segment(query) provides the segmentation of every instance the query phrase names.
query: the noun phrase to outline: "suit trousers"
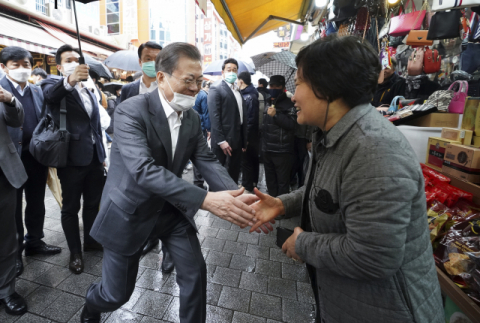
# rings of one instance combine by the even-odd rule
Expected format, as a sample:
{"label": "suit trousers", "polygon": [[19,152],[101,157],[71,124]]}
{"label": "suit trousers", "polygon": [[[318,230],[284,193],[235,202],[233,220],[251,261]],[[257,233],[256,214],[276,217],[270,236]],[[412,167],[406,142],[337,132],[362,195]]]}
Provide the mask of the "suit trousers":
{"label": "suit trousers", "polygon": [[23,192],[25,192],[26,207],[25,208],[25,226],[27,230],[25,237],[26,243],[33,246],[38,245],[44,236],[43,232],[45,216],[45,205],[44,201],[48,171],[48,167],[44,166],[35,160],[28,150],[22,151],[21,159],[26,171],[28,178],[26,182],[21,188],[17,190],[16,221],[17,231],[18,235],[19,251],[23,250],[24,233],[23,218],[23,207],[22,203],[23,197]]}
{"label": "suit trousers", "polygon": [[224,166],[232,179],[237,185],[240,173],[242,157],[242,148],[232,149],[231,156],[225,155],[222,149],[218,145],[211,150],[216,156],[222,166]]}
{"label": "suit trousers", "polygon": [[[4,298],[13,294],[15,290],[15,286],[17,249],[17,245],[15,235],[11,234],[6,236],[4,235],[0,236],[0,247],[1,251],[0,256],[0,298]],[[12,233],[16,231],[16,226],[14,221],[16,204],[16,190],[9,182],[0,168],[0,222],[2,226],[6,225],[10,228],[2,228]],[[11,221],[6,220],[9,217]]]}
{"label": "suit trousers", "polygon": [[[158,232],[158,236],[167,246],[172,258],[177,272],[176,279],[180,289],[180,307],[179,311],[181,323],[204,323],[206,319],[206,265],[201,250],[199,241],[194,227],[179,213],[168,216],[162,214],[157,221],[154,231]],[[92,285],[87,292],[86,299],[86,304],[90,310],[98,312],[108,312],[115,311],[128,301],[134,290],[142,249],[132,256],[125,256],[105,248],[104,252],[101,282]],[[166,310],[171,297],[165,295],[165,302],[156,304],[159,312]]]}
{"label": "suit trousers", "polygon": [[83,214],[82,214],[84,230],[84,243],[95,243],[94,239],[90,237],[89,233],[98,213],[102,193],[105,182],[104,169],[103,165],[98,160],[95,152],[91,164],[87,166],[68,166],[56,169],[61,183],[63,205],[61,213],[61,219],[62,225],[67,241],[69,249],[71,253],[81,253],[82,249],[80,234],[78,214],[82,195],[83,195]]}
{"label": "suit trousers", "polygon": [[248,191],[252,192],[254,187],[258,183],[259,171],[259,156],[258,149],[259,151],[258,143],[254,142],[249,142],[247,149],[242,156],[242,184]]}
{"label": "suit trousers", "polygon": [[[304,167],[305,159],[308,155],[308,152],[306,147],[307,143],[307,139],[295,137],[294,152],[294,163],[292,169],[291,182],[298,183],[298,188],[303,187],[306,174],[304,171]],[[298,182],[296,181],[298,176]]]}
{"label": "suit trousers", "polygon": [[290,189],[290,180],[291,174],[294,158],[294,154],[284,153],[280,153],[264,152],[264,164],[265,172],[268,194],[274,197],[289,193]]}
{"label": "suit trousers", "polygon": [[[203,177],[195,166],[194,164],[193,166],[194,184],[195,185],[202,188],[204,187],[204,181]],[[202,131],[204,135],[205,139],[207,139],[207,134],[205,130],[202,130]]]}

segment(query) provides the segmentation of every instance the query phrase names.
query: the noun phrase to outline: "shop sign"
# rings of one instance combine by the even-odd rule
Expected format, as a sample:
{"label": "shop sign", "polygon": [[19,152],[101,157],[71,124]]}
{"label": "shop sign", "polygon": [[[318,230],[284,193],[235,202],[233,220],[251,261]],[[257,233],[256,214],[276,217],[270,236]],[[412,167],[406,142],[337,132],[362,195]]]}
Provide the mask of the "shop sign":
{"label": "shop sign", "polygon": [[138,39],[138,31],[137,0],[124,0],[123,5],[123,34],[129,35],[131,39]]}
{"label": "shop sign", "polygon": [[208,66],[212,61],[213,54],[212,51],[212,42],[213,44],[212,35],[213,37],[212,28],[212,18],[205,18],[204,21],[204,67]]}
{"label": "shop sign", "polygon": [[54,56],[47,56],[47,64],[50,65],[56,65],[56,61]]}
{"label": "shop sign", "polygon": [[290,46],[290,42],[274,42],[274,48],[289,48]]}

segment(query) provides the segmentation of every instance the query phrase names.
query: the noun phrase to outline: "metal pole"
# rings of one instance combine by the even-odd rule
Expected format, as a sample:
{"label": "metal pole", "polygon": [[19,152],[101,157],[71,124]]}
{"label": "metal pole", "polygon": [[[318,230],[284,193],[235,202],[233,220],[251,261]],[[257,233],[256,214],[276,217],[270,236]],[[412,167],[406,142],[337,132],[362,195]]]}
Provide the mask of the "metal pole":
{"label": "metal pole", "polygon": [[79,31],[78,22],[76,10],[75,0],[72,0],[74,12],[76,28],[78,42],[80,54],[80,56],[83,60],[83,62],[80,63],[83,64],[84,64],[83,52],[82,53],[81,44],[80,34]]}

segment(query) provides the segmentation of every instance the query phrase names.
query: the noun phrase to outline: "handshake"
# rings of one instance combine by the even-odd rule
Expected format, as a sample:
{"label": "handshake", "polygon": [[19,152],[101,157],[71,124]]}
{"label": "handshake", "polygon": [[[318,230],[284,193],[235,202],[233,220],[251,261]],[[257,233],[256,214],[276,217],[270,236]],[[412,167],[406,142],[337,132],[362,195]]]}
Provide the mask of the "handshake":
{"label": "handshake", "polygon": [[212,192],[208,193],[200,208],[210,212],[219,217],[235,224],[242,228],[249,226],[251,227],[250,232],[255,231],[259,233],[262,231],[266,234],[273,230],[272,224],[276,223],[274,219],[279,215],[283,215],[285,211],[282,202],[278,199],[262,193],[257,189],[254,190],[255,194],[243,194],[246,189],[242,188],[234,191]]}

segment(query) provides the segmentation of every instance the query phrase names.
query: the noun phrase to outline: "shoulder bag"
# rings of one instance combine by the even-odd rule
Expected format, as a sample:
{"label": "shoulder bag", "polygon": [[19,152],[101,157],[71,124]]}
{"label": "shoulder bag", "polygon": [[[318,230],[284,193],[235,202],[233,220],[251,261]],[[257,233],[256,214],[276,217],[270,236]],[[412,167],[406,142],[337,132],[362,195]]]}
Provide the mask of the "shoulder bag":
{"label": "shoulder bag", "polygon": [[423,47],[420,47],[415,50],[412,53],[409,59],[407,67],[407,75],[412,76],[416,76],[421,75],[423,71],[424,51]]}
{"label": "shoulder bag", "polygon": [[456,38],[460,36],[460,20],[462,15],[460,10],[452,10],[448,12],[438,12],[433,15],[427,37],[428,40],[436,40],[445,39]]}
{"label": "shoulder bag", "polygon": [[428,47],[425,51],[424,56],[423,69],[425,74],[431,74],[436,73],[440,71],[441,65],[441,57],[436,49],[433,50],[429,48]]}
{"label": "shoulder bag", "polygon": [[[400,36],[404,36],[408,34],[412,30],[417,30],[421,28],[422,23],[425,16],[426,12],[423,8],[425,4],[422,6],[422,10],[416,11],[415,5],[412,0],[412,12],[407,14],[403,14],[403,7],[401,7],[399,11],[399,15],[391,18],[389,34],[396,37]],[[406,8],[411,0],[407,0],[405,7]]]}
{"label": "shoulder bag", "polygon": [[[449,88],[449,90],[453,90],[454,91],[454,95],[449,105],[448,109],[450,113],[452,113],[463,114],[465,106],[468,90],[468,82],[466,81],[455,81]],[[456,86],[457,87],[459,88],[455,91]]]}

